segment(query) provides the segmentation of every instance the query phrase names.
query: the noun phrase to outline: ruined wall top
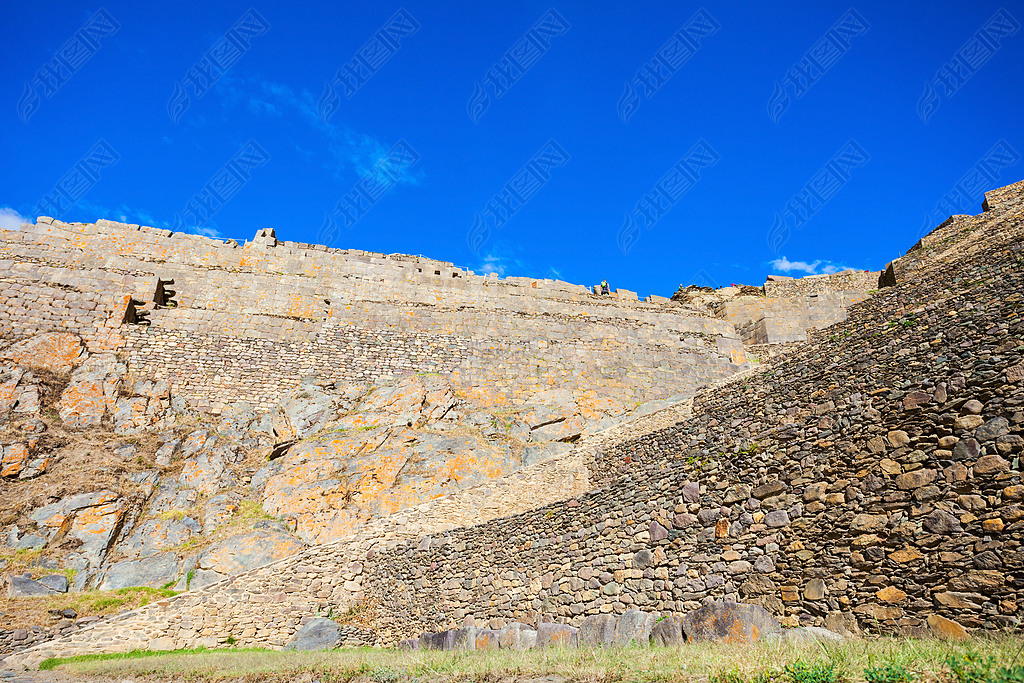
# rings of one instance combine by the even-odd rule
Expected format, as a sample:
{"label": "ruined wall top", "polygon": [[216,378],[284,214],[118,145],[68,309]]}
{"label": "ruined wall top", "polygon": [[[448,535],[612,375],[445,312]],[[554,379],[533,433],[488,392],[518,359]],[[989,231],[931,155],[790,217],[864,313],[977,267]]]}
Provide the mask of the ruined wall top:
{"label": "ruined wall top", "polygon": [[770,275],[764,285],[766,297],[798,297],[811,295],[858,291],[865,291],[877,289],[880,272],[874,271],[854,270],[850,269],[838,273],[807,276],[800,278]]}
{"label": "ruined wall top", "polygon": [[[612,306],[654,311],[676,306],[660,296],[639,301],[635,292],[620,289],[605,297],[594,295],[588,287],[552,279],[488,275],[481,275],[448,262],[407,254],[385,254],[277,239],[274,229],[258,230],[253,240],[240,244],[233,239],[222,240],[186,233],[101,219],[93,223],[66,223],[43,215],[35,224],[24,224],[20,233],[5,233],[4,239],[38,242],[73,253],[61,255],[61,261],[75,260],[89,267],[130,267],[133,262],[144,262],[147,270],[160,263],[196,268],[307,277],[334,285],[340,280],[361,281],[359,298],[392,299],[405,297],[406,288],[400,288],[397,294],[390,284],[417,285],[419,289],[470,293],[487,297],[505,298],[509,295],[574,302],[599,303]],[[376,297],[378,287],[369,287],[372,294],[368,296],[366,283],[379,282],[387,291]],[[700,315],[687,310],[686,315]]]}

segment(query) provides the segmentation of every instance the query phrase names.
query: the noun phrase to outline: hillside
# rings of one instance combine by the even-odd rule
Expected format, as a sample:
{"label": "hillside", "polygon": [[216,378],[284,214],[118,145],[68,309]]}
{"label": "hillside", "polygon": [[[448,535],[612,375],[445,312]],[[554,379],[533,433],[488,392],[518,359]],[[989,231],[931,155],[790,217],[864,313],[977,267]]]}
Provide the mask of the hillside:
{"label": "hillside", "polygon": [[[5,445],[5,500],[20,500],[8,513],[18,543],[33,535],[68,568],[72,559],[100,589],[119,562],[174,564],[155,584],[190,590],[7,658],[11,662],[140,646],[159,650],[227,643],[282,647],[309,616],[347,613],[347,643],[387,643],[469,623],[499,628],[511,622],[580,624],[586,617],[630,610],[677,615],[721,598],[763,605],[786,625],[824,625],[836,631],[925,632],[936,615],[976,630],[1016,627],[1024,583],[1024,497],[1019,458],[1024,446],[1024,182],[987,193],[984,214],[950,218],[885,270],[879,291],[866,291],[867,276],[852,276],[822,292],[726,292],[703,302],[638,302],[538,283],[538,300],[462,276],[470,287],[427,300],[421,287],[411,288],[431,323],[416,334],[446,334],[447,347],[475,349],[430,375],[410,368],[360,384],[331,362],[293,382],[277,381],[269,397],[242,407],[231,381],[211,385],[216,400],[203,401],[201,376],[233,376],[258,349],[277,344],[255,325],[228,336],[214,329],[239,299],[193,298],[179,308],[154,301],[147,329],[106,328],[128,341],[113,353],[38,329],[7,341]],[[403,323],[360,317],[370,304],[351,304],[360,314],[308,315],[286,330],[313,344],[341,321],[385,339],[408,332]],[[167,348],[164,360],[189,366],[166,381],[156,376],[142,349]],[[85,250],[61,266],[92,267],[98,257]],[[243,551],[259,545],[274,552],[231,565]],[[468,327],[462,305],[492,317]],[[77,476],[94,476],[90,492],[73,495]],[[784,331],[785,353],[762,347]],[[495,370],[494,360],[522,364],[523,372]],[[751,348],[764,360],[755,367],[742,363]],[[28,232],[8,242],[23,254]],[[836,294],[823,309],[808,298]],[[569,335],[599,341],[573,346]]]}

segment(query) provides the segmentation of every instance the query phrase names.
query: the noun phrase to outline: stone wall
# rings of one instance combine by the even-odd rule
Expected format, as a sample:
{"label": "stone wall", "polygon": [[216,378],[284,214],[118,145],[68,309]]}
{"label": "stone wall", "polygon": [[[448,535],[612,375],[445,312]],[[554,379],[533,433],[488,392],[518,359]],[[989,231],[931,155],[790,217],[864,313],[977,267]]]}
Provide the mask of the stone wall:
{"label": "stone wall", "polygon": [[811,295],[874,290],[878,288],[879,272],[855,270],[848,270],[837,273],[831,274],[814,275],[798,278],[793,278],[784,276],[770,275],[764,285],[765,293],[769,297],[794,297]]}
{"label": "stone wall", "polygon": [[679,612],[716,598],[760,603],[792,624],[833,624],[857,619],[868,630],[920,632],[929,614],[939,614],[972,628],[995,629],[1019,626],[1019,606],[1024,598],[1024,488],[1019,461],[1024,445],[1024,328],[1020,304],[1024,289],[1024,220],[998,210],[976,222],[976,240],[958,251],[955,262],[907,263],[905,286],[853,307],[850,320],[831,329],[838,334],[802,346],[764,371],[695,398],[694,419],[600,452],[590,472],[603,489],[512,518],[453,532],[449,536],[389,550],[362,582],[365,593],[392,608],[379,626],[386,640],[459,625],[466,615],[493,626],[512,620],[554,620],[577,625],[587,615],[638,608],[651,612]]}
{"label": "stone wall", "polygon": [[19,336],[51,331],[72,331],[81,336],[92,351],[111,350],[124,344],[119,332],[123,324],[135,321],[136,312],[132,300],[137,291],[155,283],[155,278],[140,278],[130,274],[99,270],[77,271],[36,262],[5,258],[5,252],[0,250],[0,318],[9,332]]}
{"label": "stone wall", "polygon": [[[589,392],[605,391],[626,406],[693,391],[696,387],[736,372],[746,359],[733,326],[681,306],[637,301],[634,293],[621,291],[614,296],[596,296],[583,287],[553,280],[481,277],[448,263],[403,255],[384,255],[279,241],[265,229],[246,245],[107,221],[90,224],[67,224],[43,217],[36,225],[0,235],[0,248],[25,275],[14,287],[33,279],[95,292],[88,317],[74,304],[70,313],[36,314],[36,298],[12,296],[9,316],[16,334],[92,324],[100,330],[87,336],[91,350],[115,347],[122,351],[135,378],[168,379],[174,395],[187,399],[194,407],[215,412],[241,400],[265,410],[305,376],[376,382],[415,372],[439,372],[451,376],[462,395],[485,405],[505,404],[570,380]],[[146,324],[118,327],[125,318]]]}
{"label": "stone wall", "polygon": [[824,328],[846,319],[848,310],[852,305],[868,298],[869,294],[865,291],[842,291],[786,297],[740,297],[722,302],[717,307],[718,314],[725,320],[733,322],[745,345],[779,343],[807,340],[809,331]]}

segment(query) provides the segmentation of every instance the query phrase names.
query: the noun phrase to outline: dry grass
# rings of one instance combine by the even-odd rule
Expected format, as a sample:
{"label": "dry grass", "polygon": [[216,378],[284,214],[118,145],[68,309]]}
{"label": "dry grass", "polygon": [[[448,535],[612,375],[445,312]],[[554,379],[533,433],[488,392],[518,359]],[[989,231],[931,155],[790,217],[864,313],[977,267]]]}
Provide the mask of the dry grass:
{"label": "dry grass", "polygon": [[155,600],[176,595],[172,590],[143,587],[131,587],[107,591],[87,591],[36,597],[8,598],[5,593],[0,599],[0,627],[8,629],[23,628],[27,625],[48,625],[56,619],[49,614],[50,610],[74,609],[80,617],[109,615],[143,606]]}
{"label": "dry grass", "polygon": [[704,681],[723,672],[734,672],[742,681],[750,681],[759,674],[781,671],[787,663],[835,664],[842,681],[863,681],[865,668],[890,663],[903,665],[922,681],[942,680],[946,657],[974,651],[993,656],[1001,667],[1009,665],[1024,641],[1020,636],[1003,636],[960,642],[887,638],[851,641],[836,646],[769,643],[747,646],[712,644],[689,645],[678,648],[649,648],[467,652],[406,651],[375,649],[353,649],[324,652],[279,652],[258,650],[183,652],[63,663],[59,670],[68,674],[117,678],[144,676],[153,679],[275,681],[309,681],[309,673],[321,681],[363,680],[378,683],[396,683],[400,681],[484,681],[517,680],[555,676],[571,681],[604,682],[649,681]]}

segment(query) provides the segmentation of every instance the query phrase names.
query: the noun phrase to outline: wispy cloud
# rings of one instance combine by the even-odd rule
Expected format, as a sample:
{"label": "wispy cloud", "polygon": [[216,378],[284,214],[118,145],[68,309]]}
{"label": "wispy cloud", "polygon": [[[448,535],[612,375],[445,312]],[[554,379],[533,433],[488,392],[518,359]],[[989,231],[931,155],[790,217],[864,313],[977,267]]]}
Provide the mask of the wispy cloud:
{"label": "wispy cloud", "polygon": [[0,230],[8,231],[19,230],[23,223],[34,223],[34,220],[21,216],[17,211],[12,208],[6,207],[0,207]]}
{"label": "wispy cloud", "polygon": [[470,267],[476,273],[486,275],[493,273],[500,277],[526,277],[540,279],[561,279],[562,275],[559,269],[554,266],[542,266],[534,263],[524,256],[522,248],[512,242],[498,241],[492,245],[491,249]]}
{"label": "wispy cloud", "polygon": [[769,264],[775,272],[782,273],[802,272],[806,275],[829,274],[837,273],[848,269],[848,266],[836,263],[826,260],[814,260],[813,262],[799,261],[789,261],[785,256],[769,261]]}
{"label": "wispy cloud", "polygon": [[[322,120],[317,109],[317,99],[307,90],[296,91],[287,85],[255,77],[240,78],[227,74],[215,86],[223,107],[229,109],[244,107],[253,115],[280,118],[290,114],[296,115],[320,136],[319,144],[326,150],[330,160],[325,166],[339,181],[347,171],[361,177],[372,170],[387,153],[394,142],[385,143],[370,135],[356,131],[345,125]],[[398,182],[407,185],[419,185],[423,179],[422,168],[402,174]],[[315,156],[316,152],[297,146],[297,151],[307,156]],[[345,181],[351,182],[350,176]]]}

